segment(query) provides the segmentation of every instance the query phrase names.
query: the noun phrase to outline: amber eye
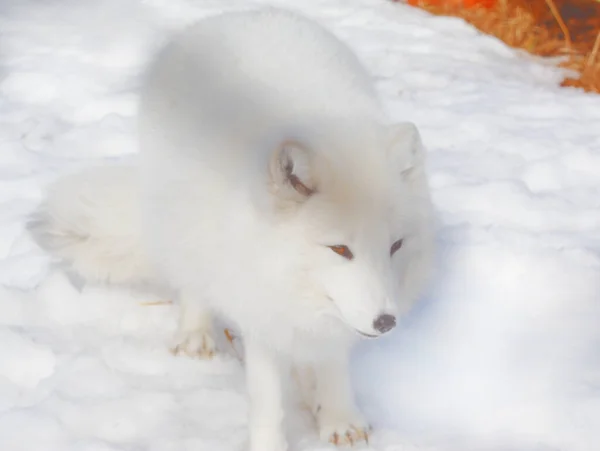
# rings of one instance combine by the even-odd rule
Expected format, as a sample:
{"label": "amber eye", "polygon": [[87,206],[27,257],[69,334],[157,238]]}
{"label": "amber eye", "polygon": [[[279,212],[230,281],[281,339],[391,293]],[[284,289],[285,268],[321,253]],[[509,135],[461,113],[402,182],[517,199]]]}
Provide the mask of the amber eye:
{"label": "amber eye", "polygon": [[341,256],[349,260],[352,260],[354,256],[353,255],[353,254],[347,246],[343,245],[336,245],[328,247],[334,252]]}
{"label": "amber eye", "polygon": [[392,256],[402,247],[403,243],[403,239],[399,239],[401,240],[397,240],[391,247],[390,251],[390,255]]}

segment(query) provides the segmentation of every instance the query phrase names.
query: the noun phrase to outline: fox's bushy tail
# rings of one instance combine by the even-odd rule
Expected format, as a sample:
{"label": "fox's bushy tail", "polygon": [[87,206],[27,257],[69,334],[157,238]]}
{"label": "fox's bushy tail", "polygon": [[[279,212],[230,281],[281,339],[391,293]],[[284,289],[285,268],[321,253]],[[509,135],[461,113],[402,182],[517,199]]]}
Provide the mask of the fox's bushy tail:
{"label": "fox's bushy tail", "polygon": [[59,258],[69,269],[88,282],[137,284],[147,282],[152,276],[150,266],[141,244],[141,221],[135,167],[115,164],[84,169],[80,172],[60,178],[49,187],[46,197],[30,217],[27,228],[38,245],[53,256]]}

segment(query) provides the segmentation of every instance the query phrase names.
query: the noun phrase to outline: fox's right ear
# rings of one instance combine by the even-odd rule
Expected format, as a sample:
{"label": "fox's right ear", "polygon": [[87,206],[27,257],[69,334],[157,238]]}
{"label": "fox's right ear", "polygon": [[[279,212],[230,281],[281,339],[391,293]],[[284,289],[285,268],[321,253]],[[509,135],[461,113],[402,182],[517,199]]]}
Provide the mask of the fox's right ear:
{"label": "fox's right ear", "polygon": [[296,141],[284,141],[273,153],[270,162],[270,174],[273,188],[276,195],[281,198],[288,200],[294,200],[301,201],[306,199],[316,193],[317,189],[313,166],[314,162],[314,158],[310,150],[300,143]]}
{"label": "fox's right ear", "polygon": [[420,132],[414,123],[410,122],[401,122],[392,125],[390,128],[390,145],[388,151],[388,155],[392,168],[397,171],[403,177],[409,179],[423,167],[424,161],[424,150]]}

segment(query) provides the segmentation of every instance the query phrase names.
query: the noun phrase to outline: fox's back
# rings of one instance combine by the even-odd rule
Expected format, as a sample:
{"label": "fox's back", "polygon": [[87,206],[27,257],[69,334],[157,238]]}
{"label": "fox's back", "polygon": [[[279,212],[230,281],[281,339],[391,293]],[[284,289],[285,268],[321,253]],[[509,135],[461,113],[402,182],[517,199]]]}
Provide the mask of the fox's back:
{"label": "fox's back", "polygon": [[352,51],[332,34],[316,23],[290,12],[272,7],[258,11],[231,13],[202,20],[176,36],[159,54],[149,72],[141,104],[142,147],[159,148],[164,147],[184,149],[197,147],[199,139],[209,147],[234,149],[240,141],[247,152],[251,140],[268,137],[286,129],[313,121],[355,119],[379,119],[380,106],[369,76]]}
{"label": "fox's back", "polygon": [[[273,8],[258,11],[225,15],[190,29],[183,36],[183,46],[192,51],[203,46],[202,41],[209,42],[219,64],[214,68],[223,67],[232,69],[231,87],[236,88],[236,84],[252,83],[253,88],[271,98],[272,104],[284,110],[291,107],[300,111],[304,108],[311,113],[339,115],[373,113],[375,95],[370,78],[352,51],[329,31],[317,23],[290,12]],[[218,73],[225,81],[228,74]],[[236,79],[236,71],[244,80]]]}

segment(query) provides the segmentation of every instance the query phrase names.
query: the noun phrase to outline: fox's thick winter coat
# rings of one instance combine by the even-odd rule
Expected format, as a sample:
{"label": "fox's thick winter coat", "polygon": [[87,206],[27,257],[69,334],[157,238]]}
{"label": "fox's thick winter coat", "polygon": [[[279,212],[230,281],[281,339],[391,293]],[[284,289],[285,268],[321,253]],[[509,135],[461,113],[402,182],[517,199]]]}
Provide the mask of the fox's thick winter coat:
{"label": "fox's thick winter coat", "polygon": [[244,338],[250,411],[250,447],[252,451],[282,451],[287,447],[283,432],[281,383],[289,364],[295,364],[305,386],[313,382],[311,403],[323,438],[340,443],[367,438],[367,424],[353,402],[347,367],[350,345],[363,336],[376,337],[391,330],[419,297],[430,271],[432,251],[432,213],[420,135],[412,123],[390,123],[377,98],[371,78],[348,47],[318,24],[294,13],[271,8],[206,18],[173,37],[150,66],[141,94],[139,129],[140,156],[136,165],[95,167],[57,181],[29,224],[37,243],[61,258],[86,281],[114,283],[152,283],[172,289],[182,306],[178,350],[213,355],[212,318],[216,314],[235,324]]}

